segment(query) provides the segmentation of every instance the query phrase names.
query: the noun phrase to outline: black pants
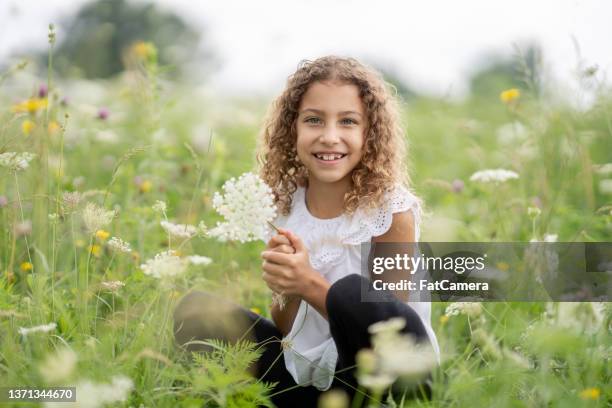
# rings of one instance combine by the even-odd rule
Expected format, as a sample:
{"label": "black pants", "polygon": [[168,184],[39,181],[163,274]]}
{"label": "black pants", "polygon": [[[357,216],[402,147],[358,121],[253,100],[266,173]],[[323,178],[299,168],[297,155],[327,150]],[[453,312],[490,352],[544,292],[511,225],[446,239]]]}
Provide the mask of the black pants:
{"label": "black pants", "polygon": [[[191,340],[202,340],[208,338],[215,338],[233,342],[239,339],[247,339],[265,345],[256,366],[251,368],[252,374],[266,382],[278,382],[272,396],[272,401],[279,407],[316,407],[318,398],[321,392],[313,386],[297,386],[292,377],[285,367],[281,343],[282,335],[271,320],[265,318],[247,309],[214,295],[200,291],[192,291],[183,297],[174,311],[174,330],[177,343],[183,345]],[[370,281],[359,275],[351,274],[337,281],[330,287],[326,300],[330,331],[338,351],[337,371],[331,387],[344,389],[352,399],[357,389],[357,382],[354,375],[355,355],[361,349],[371,346],[368,328],[372,323],[400,316],[406,318],[406,325],[402,332],[412,334],[418,342],[429,341],[424,327],[418,315],[411,307],[395,298],[390,292],[380,291],[370,291],[368,296],[374,296],[374,301],[362,301],[362,284],[371,287]],[[196,342],[185,346],[189,351],[207,351],[206,347]],[[426,386],[428,394],[430,389]]]}

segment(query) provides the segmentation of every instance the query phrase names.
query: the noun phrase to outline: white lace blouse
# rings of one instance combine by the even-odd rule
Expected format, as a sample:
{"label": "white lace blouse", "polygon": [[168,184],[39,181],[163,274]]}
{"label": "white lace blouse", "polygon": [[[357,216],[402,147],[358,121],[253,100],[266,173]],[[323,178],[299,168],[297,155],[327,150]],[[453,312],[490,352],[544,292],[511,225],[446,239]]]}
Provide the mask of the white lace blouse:
{"label": "white lace blouse", "polygon": [[[415,196],[402,186],[398,184],[393,192],[387,193],[386,206],[370,211],[358,210],[351,216],[343,215],[330,219],[319,219],[310,214],[305,201],[305,188],[299,186],[294,194],[290,213],[286,216],[280,216],[274,221],[275,225],[291,230],[301,238],[309,252],[311,266],[320,273],[332,284],[341,278],[350,274],[360,274],[361,260],[361,243],[370,242],[372,237],[384,234],[391,226],[393,213],[412,210],[415,221],[415,241],[419,241],[420,208]],[[284,359],[287,370],[298,384],[313,385],[321,390],[327,390],[331,385],[338,357],[337,350],[330,333],[328,321],[302,299],[291,330],[283,340],[287,345],[284,351]],[[435,334],[431,326],[431,308],[428,293],[411,293],[410,300],[406,303],[411,306],[421,318],[434,349],[439,359],[439,348]],[[270,239],[272,235],[265,237],[266,241]]]}

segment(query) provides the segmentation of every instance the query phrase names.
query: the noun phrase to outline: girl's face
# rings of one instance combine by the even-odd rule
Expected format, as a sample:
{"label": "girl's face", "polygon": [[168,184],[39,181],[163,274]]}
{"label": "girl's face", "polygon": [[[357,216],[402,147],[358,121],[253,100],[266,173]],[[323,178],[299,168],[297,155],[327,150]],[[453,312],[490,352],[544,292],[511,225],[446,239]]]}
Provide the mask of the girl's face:
{"label": "girl's face", "polygon": [[366,117],[362,101],[359,95],[359,90],[356,85],[329,81],[318,81],[311,84],[302,98],[297,119],[297,153],[300,160],[309,171],[309,177],[325,183],[331,183],[350,180],[350,173],[361,160],[366,124]]}

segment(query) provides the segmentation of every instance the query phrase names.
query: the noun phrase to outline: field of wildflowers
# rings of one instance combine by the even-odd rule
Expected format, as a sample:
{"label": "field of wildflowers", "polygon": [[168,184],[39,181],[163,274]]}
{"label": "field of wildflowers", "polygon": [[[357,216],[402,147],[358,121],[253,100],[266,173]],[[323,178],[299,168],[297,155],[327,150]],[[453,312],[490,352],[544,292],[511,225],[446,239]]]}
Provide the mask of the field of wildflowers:
{"label": "field of wildflowers", "polygon": [[[213,197],[226,180],[253,169],[258,129],[269,100],[224,99],[170,80],[158,66],[154,44],[138,41],[126,55],[124,72],[110,81],[67,80],[54,75],[52,52],[46,77],[22,63],[0,76],[0,385],[33,387],[75,385],[80,406],[183,407],[208,406],[248,407],[267,403],[268,386],[252,379],[245,370],[257,355],[251,344],[213,344],[215,352],[190,359],[173,344],[172,311],[178,299],[193,287],[217,293],[269,317],[270,292],[260,278],[260,242],[219,242],[206,233],[221,219],[215,210]],[[583,71],[582,80],[599,86],[595,103],[585,111],[551,101],[529,88],[502,90],[496,100],[469,99],[462,103],[420,98],[404,107],[411,153],[411,170],[416,191],[424,198],[428,215],[423,224],[422,241],[607,241],[612,235],[612,94],[592,71]],[[393,401],[375,392],[384,376],[363,376],[363,389],[390,406],[534,406],[576,407],[609,406],[611,399],[611,308],[607,303],[495,303],[434,303],[432,321],[443,351],[441,367],[435,371],[432,401]],[[342,407],[349,403],[340,394],[323,396],[321,406]],[[365,353],[360,360],[364,365],[372,356]],[[54,46],[54,30],[50,30],[50,48]]]}

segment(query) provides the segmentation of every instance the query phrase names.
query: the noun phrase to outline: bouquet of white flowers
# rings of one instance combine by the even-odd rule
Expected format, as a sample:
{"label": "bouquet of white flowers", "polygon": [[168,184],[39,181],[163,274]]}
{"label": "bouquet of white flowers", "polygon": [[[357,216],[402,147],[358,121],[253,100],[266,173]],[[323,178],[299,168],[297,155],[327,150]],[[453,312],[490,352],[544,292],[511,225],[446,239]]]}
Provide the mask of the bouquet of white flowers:
{"label": "bouquet of white flowers", "polygon": [[[213,197],[213,206],[218,213],[224,217],[225,222],[217,222],[217,226],[209,231],[209,236],[215,237],[221,241],[236,240],[243,242],[248,242],[265,238],[270,232],[269,228],[279,231],[271,222],[276,218],[277,209],[274,203],[274,197],[271,189],[258,175],[248,172],[241,175],[238,179],[232,178],[222,186],[223,194],[216,192]],[[284,296],[274,293],[273,299],[282,309],[286,301]]]}

